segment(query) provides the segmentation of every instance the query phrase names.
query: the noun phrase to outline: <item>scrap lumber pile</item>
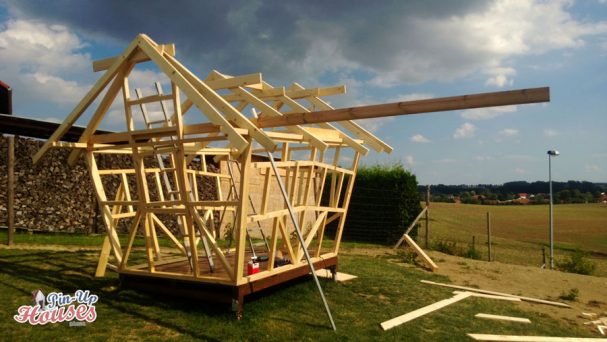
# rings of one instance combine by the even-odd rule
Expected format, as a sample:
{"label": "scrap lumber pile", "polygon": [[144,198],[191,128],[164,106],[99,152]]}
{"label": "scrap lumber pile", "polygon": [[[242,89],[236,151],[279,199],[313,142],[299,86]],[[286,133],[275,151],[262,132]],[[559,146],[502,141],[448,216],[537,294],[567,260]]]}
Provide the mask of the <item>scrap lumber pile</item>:
{"label": "scrap lumber pile", "polygon": [[[384,322],[380,324],[383,330],[387,330],[415,319],[470,297],[474,297],[514,301],[525,301],[538,304],[542,304],[556,306],[566,308],[571,308],[567,304],[540,299],[509,294],[449,284],[438,283],[430,281],[422,280],[421,283],[451,288],[459,290],[453,292],[455,296],[440,301],[402,315]],[[482,341],[518,341],[522,342],[529,341],[559,342],[564,341],[604,341],[607,339],[599,338],[589,338],[545,336],[505,335],[483,334],[468,333],[467,335],[473,340]],[[482,313],[475,314],[476,318],[528,324],[533,323],[527,318],[506,316]],[[584,323],[588,325],[592,324],[596,325],[600,333],[604,335],[607,328],[603,324],[607,324],[607,317],[595,319],[599,315],[592,313],[582,313],[584,316],[594,320]]]}
{"label": "scrap lumber pile", "polygon": [[[538,304],[552,305],[560,307],[569,308],[570,306],[563,303],[528,297],[521,296],[498,292],[485,290],[462,286],[439,283],[430,281],[422,280],[421,283],[457,289],[461,291],[454,291],[455,295],[451,298],[445,299],[399,316],[391,319],[380,324],[383,330],[388,330],[420,317],[470,297],[474,297],[494,299],[514,301],[525,301]],[[468,336],[474,340],[483,341],[544,341],[548,342],[569,341],[585,341],[606,340],[604,339],[568,337],[538,336],[493,335],[489,334],[479,334],[469,333]],[[529,319],[521,317],[515,317],[481,313],[475,314],[475,318],[495,320],[518,323],[532,323]],[[607,320],[598,319],[585,324],[596,324],[607,323]],[[594,317],[593,314],[583,313],[588,317]],[[600,327],[599,332],[604,333]]]}
{"label": "scrap lumber pile", "polygon": [[599,317],[599,315],[595,313],[582,313],[583,316],[592,320],[589,321],[584,323],[586,325],[592,325],[596,327],[599,333],[603,335],[607,335],[607,316],[601,317]]}

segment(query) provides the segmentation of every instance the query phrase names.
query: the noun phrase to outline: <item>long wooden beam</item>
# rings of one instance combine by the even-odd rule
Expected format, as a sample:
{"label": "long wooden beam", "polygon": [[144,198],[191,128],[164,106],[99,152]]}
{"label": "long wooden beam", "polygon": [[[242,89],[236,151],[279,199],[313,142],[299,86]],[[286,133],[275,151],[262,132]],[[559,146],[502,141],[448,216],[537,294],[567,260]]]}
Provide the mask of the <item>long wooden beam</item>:
{"label": "long wooden beam", "polygon": [[536,342],[563,342],[567,341],[571,342],[592,341],[606,341],[602,338],[592,338],[570,337],[537,336],[502,335],[482,334],[476,334],[468,333],[467,335],[473,339],[477,341],[500,341],[525,342],[529,341]]}
{"label": "long wooden beam", "polygon": [[549,86],[539,88],[533,88],[458,96],[391,103],[311,112],[287,114],[281,117],[265,117],[257,119],[257,126],[261,128],[339,121],[385,117],[389,116],[404,115],[476,108],[535,103],[546,102],[550,101]]}
{"label": "long wooden beam", "polygon": [[[286,114],[281,117],[267,117],[256,119],[249,119],[260,128],[268,128],[313,123],[337,121],[343,121],[351,119],[359,119],[414,114],[429,112],[454,110],[461,109],[487,107],[514,104],[536,103],[549,101],[549,87],[536,88],[502,92],[467,95],[448,98],[440,98],[436,99],[402,102],[385,104],[326,110],[302,113]],[[349,117],[346,119],[342,118],[344,111],[354,111],[358,113],[363,112],[368,109],[375,110],[374,107],[391,106],[395,106],[399,104],[405,104],[422,101],[433,101],[457,98],[469,98],[474,96],[510,93],[510,92],[526,94],[535,93],[532,97],[534,101],[523,102],[519,97],[519,102],[513,103],[498,104],[494,102],[483,105],[478,104],[475,106],[456,108],[445,108],[428,111],[413,112],[395,111],[390,112],[366,114],[364,117]],[[219,130],[219,126],[212,123],[203,123],[190,126],[196,127],[196,131],[203,132],[215,132]]]}

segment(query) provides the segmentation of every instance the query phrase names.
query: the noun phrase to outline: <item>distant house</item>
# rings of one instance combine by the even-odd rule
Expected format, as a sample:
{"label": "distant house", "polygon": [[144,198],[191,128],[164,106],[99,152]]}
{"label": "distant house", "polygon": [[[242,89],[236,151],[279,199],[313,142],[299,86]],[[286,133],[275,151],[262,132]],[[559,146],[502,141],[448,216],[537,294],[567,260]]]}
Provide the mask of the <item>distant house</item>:
{"label": "distant house", "polygon": [[519,200],[526,199],[528,198],[528,194],[526,193],[518,193],[518,198]]}

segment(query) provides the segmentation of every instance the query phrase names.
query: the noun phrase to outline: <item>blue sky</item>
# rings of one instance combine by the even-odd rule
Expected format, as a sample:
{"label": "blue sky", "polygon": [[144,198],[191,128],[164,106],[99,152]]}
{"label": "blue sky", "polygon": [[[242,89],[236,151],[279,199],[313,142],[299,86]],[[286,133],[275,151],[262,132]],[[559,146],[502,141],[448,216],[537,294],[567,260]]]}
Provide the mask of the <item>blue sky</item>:
{"label": "blue sky", "polygon": [[[362,164],[384,164],[401,163],[416,174],[420,183],[468,184],[499,183],[514,180],[545,180],[547,176],[547,149],[559,149],[562,154],[553,163],[553,177],[557,180],[607,181],[607,0],[569,1],[520,1],[508,0],[478,1],[377,1],[371,6],[369,1],[241,1],[219,2],[183,1],[177,5],[164,1],[89,1],[61,0],[50,2],[0,0],[0,79],[14,88],[14,114],[61,122],[100,75],[92,72],[91,61],[119,54],[140,31],[160,42],[174,42],[177,46],[177,57],[202,78],[213,68],[232,75],[262,71],[265,80],[277,86],[298,82],[307,87],[346,84],[348,94],[326,98],[337,107],[543,86],[551,87],[551,103],[544,104],[426,114],[364,121],[360,122],[395,148],[391,155],[370,153]],[[139,70],[131,80],[144,87],[150,87],[157,76],[157,70]],[[103,128],[112,129],[114,123],[110,120]]]}

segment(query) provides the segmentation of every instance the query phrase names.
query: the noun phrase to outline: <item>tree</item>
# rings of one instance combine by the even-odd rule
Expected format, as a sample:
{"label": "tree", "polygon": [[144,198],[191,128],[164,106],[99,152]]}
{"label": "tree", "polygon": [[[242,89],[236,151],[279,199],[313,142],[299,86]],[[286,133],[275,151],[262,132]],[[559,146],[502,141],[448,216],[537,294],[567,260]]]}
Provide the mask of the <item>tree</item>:
{"label": "tree", "polygon": [[565,203],[570,203],[572,195],[570,190],[568,189],[563,189],[557,193],[557,196],[555,196],[560,202]]}

